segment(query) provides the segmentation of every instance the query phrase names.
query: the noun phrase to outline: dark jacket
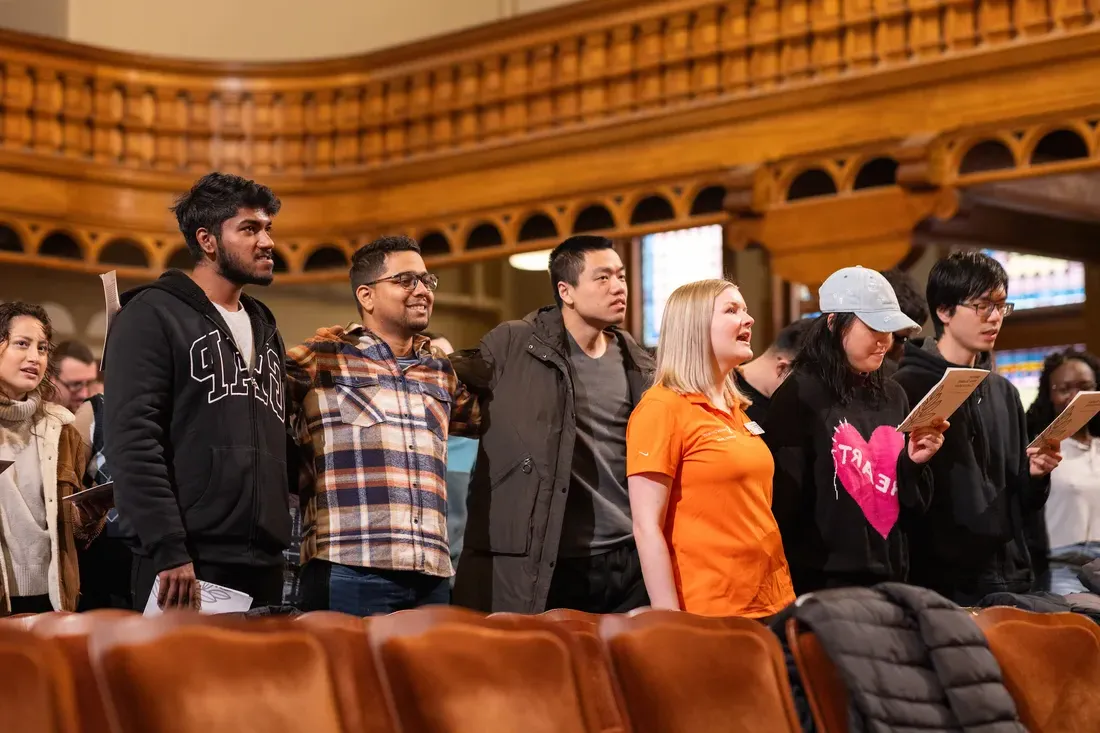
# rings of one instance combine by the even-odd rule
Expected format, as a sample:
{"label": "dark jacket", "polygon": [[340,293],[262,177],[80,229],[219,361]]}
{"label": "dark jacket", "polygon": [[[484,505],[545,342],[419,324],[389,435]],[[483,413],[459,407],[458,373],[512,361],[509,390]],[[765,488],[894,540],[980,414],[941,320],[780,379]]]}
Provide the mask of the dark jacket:
{"label": "dark jacket", "polygon": [[[521,320],[503,323],[485,336],[477,349],[453,353],[451,358],[458,378],[481,399],[483,431],[470,487],[464,546],[455,582],[454,602],[480,611],[543,612],[556,562],[569,487],[576,430],[573,377],[568,355],[567,336],[560,309],[547,306]],[[654,361],[624,330],[612,329],[620,344],[626,366],[632,402],[635,406],[652,381]]]}
{"label": "dark jacket", "polygon": [[1004,686],[1001,670],[981,631],[966,611],[929,590],[895,583],[883,583],[872,589],[858,588],[828,590],[802,597],[792,612],[799,626],[814,633],[849,694],[849,729],[874,733],[904,730],[986,733],[1025,733],[1014,702]]}
{"label": "dark jacket", "polygon": [[104,358],[106,452],[110,457],[115,499],[124,533],[133,539],[135,552],[152,558],[157,572],[196,560],[268,566],[281,564],[290,533],[284,416],[284,347],[271,312],[260,302],[243,294],[240,301],[250,316],[254,335],[254,372],[245,371],[229,328],[198,285],[179,270],[169,270],[154,282],[123,294],[122,307],[111,325]]}
{"label": "dark jacket", "polygon": [[910,460],[904,435],[895,430],[909,412],[907,397],[898,385],[886,380],[884,396],[875,396],[866,388],[857,389],[848,404],[839,404],[821,378],[808,368],[796,368],[772,396],[764,437],[776,462],[773,486],[773,512],[779,525],[797,594],[825,588],[902,581],[907,577],[909,550],[905,531],[909,521],[926,511],[934,490],[929,469]]}
{"label": "dark jacket", "polygon": [[[943,446],[930,462],[937,490],[928,513],[911,531],[911,582],[935,590],[963,605],[970,605],[991,592],[1027,593],[1033,580],[1023,529],[1025,516],[1043,508],[1049,492],[1049,477],[1031,479],[1025,450],[1028,443],[1024,411],[1017,391],[1004,377],[992,372],[952,416]],[[950,364],[942,357],[932,340],[909,341],[895,379],[905,390],[913,404],[919,402],[943,376]],[[987,359],[977,365],[981,368],[991,368]]]}

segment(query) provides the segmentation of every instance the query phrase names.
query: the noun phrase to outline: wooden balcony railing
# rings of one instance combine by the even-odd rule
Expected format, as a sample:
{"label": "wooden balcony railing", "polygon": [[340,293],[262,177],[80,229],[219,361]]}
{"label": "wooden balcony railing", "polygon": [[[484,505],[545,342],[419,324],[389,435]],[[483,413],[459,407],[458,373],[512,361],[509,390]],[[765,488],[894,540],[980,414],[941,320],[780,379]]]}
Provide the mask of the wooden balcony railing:
{"label": "wooden balcony railing", "polygon": [[78,161],[112,169],[195,174],[212,169],[233,169],[264,176],[361,176],[364,172],[496,146],[512,145],[598,126],[610,126],[708,104],[923,63],[1045,35],[1071,33],[1096,21],[1096,0],[673,0],[602,0],[359,58],[324,62],[227,66],[145,58],[0,33],[0,150],[56,161]]}

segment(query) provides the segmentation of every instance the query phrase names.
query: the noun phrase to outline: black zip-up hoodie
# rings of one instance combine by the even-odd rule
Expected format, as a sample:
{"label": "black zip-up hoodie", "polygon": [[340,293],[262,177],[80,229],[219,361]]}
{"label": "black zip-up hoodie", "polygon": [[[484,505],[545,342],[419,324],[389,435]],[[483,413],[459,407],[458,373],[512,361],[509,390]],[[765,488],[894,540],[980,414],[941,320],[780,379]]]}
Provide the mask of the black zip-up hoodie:
{"label": "black zip-up hoodie", "polygon": [[[1018,392],[1007,380],[994,372],[990,374],[951,418],[944,444],[930,462],[937,490],[927,515],[911,531],[911,582],[937,591],[963,605],[974,605],[986,594],[1002,591],[1028,593],[1033,580],[1026,543],[1023,538],[1023,517],[1042,509],[1049,492],[1049,477],[1031,479],[1025,450],[1028,443],[1025,416]],[[957,366],[945,361],[932,339],[908,342],[895,379],[904,389],[913,405],[920,401],[942,377],[948,367]],[[987,354],[978,361],[977,368],[992,368]]]}
{"label": "black zip-up hoodie", "polygon": [[283,370],[285,349],[270,311],[261,302],[243,294],[240,302],[250,316],[254,337],[253,372],[246,370],[228,326],[199,286],[182,271],[169,270],[153,283],[124,293],[121,308],[111,325],[104,356],[106,453],[110,461],[116,502],[124,534],[129,536],[136,552],[152,558],[157,572],[197,560],[263,566],[281,565],[290,537]]}
{"label": "black zip-up hoodie", "polygon": [[895,431],[910,409],[905,395],[896,383],[886,380],[884,395],[874,396],[868,388],[859,387],[847,404],[839,404],[818,374],[806,367],[796,369],[773,394],[764,437],[774,456],[773,511],[780,529],[796,592],[802,594],[830,587],[868,586],[887,581],[906,581],[909,559],[906,529],[913,516],[924,512],[934,488],[926,465],[914,464],[907,454],[907,437]]}

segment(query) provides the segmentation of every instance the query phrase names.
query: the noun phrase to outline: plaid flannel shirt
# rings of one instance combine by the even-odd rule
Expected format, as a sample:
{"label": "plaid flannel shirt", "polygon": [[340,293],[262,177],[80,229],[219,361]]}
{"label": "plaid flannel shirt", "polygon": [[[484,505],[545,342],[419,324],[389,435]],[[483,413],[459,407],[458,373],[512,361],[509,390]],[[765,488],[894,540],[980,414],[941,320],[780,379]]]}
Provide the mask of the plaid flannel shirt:
{"label": "plaid flannel shirt", "polygon": [[322,329],[311,339],[287,352],[288,395],[291,401],[291,427],[301,452],[299,492],[302,511],[301,565],[315,558],[343,565],[389,570],[413,571],[439,577],[453,575],[447,536],[446,451],[448,432],[475,433],[479,419],[478,401],[459,383],[447,357],[422,336],[414,337],[414,352],[420,360],[402,372],[388,344],[360,325]]}

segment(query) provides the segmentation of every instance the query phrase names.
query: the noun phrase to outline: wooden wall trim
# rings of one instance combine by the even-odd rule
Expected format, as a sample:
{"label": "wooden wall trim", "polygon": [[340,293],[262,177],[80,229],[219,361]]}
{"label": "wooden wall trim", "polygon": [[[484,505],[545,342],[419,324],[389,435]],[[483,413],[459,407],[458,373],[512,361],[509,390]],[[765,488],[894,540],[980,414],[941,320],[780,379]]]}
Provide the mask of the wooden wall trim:
{"label": "wooden wall trim", "polygon": [[[137,269],[153,272],[170,262],[183,244],[167,211],[171,197],[211,168],[241,172],[271,185],[286,203],[278,221],[279,251],[288,280],[338,278],[344,273],[310,271],[310,256],[324,247],[344,255],[383,231],[433,236],[429,256],[439,264],[489,258],[540,247],[581,229],[619,237],[731,219],[715,192],[729,194],[750,169],[748,200],[732,217],[780,217],[792,184],[805,171],[819,167],[836,181],[838,198],[854,196],[863,164],[882,156],[898,163],[896,186],[947,191],[992,180],[1100,167],[1100,135],[1094,122],[1100,102],[1094,81],[1100,70],[1100,24],[1081,3],[1040,4],[1011,0],[933,0],[884,6],[865,0],[593,0],[351,59],[279,64],[223,64],[162,59],[100,50],[6,31],[0,32],[0,223],[20,235],[20,251],[0,252],[6,257],[40,256],[39,244],[56,231],[70,232],[80,268],[102,270],[99,255],[120,238],[134,243],[143,255]],[[1013,168],[964,173],[960,165],[971,141],[990,135],[1009,136]],[[1073,125],[1087,143],[1087,157],[1035,164],[1030,155],[1046,131]],[[554,226],[524,235],[523,226],[533,214],[543,214]],[[583,227],[577,216],[591,205],[602,209]],[[639,215],[638,204],[652,195],[662,199]]]}

